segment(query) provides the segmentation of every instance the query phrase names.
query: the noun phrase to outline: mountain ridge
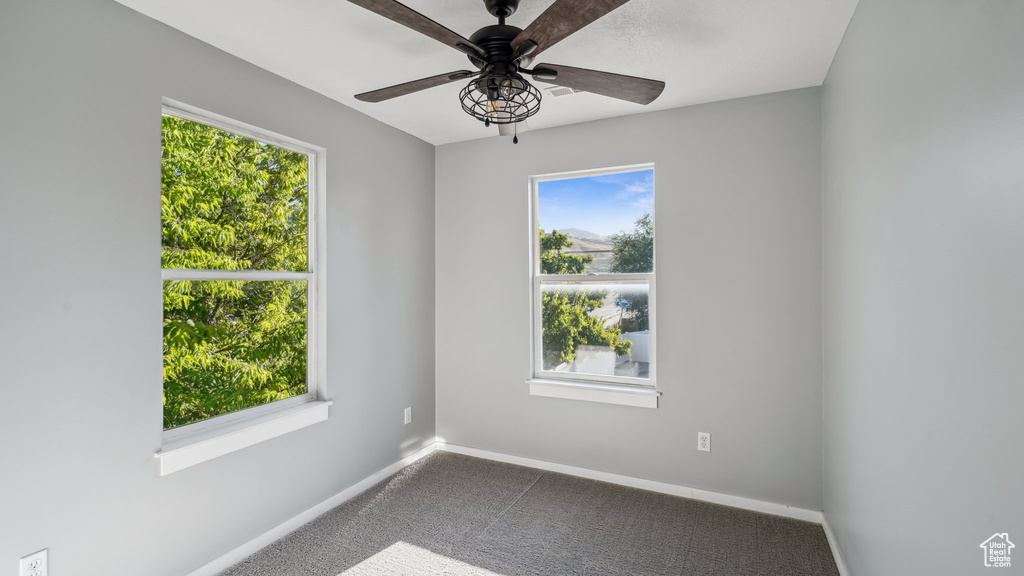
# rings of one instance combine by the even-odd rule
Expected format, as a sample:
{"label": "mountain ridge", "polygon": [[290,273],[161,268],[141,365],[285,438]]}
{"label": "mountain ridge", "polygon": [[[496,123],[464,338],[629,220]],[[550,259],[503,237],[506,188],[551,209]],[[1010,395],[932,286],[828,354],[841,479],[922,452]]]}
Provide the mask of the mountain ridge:
{"label": "mountain ridge", "polygon": [[592,232],[572,227],[571,228],[555,229],[559,232],[578,239],[605,241],[609,240],[608,236],[603,236]]}

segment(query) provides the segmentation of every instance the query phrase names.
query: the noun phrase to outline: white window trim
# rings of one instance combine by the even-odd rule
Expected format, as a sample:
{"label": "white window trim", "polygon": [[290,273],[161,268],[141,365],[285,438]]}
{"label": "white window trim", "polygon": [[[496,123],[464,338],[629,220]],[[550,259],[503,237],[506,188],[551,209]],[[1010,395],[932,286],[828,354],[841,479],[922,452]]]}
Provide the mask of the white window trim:
{"label": "white window trim", "polygon": [[307,393],[283,400],[224,415],[162,432],[160,450],[155,456],[160,463],[160,475],[166,475],[220,456],[326,420],[332,403],[326,396],[326,258],[322,247],[326,245],[326,149],[277,134],[164,97],[162,113],[211,126],[306,155],[309,159],[308,232],[307,272],[259,271],[233,271],[161,269],[162,280],[301,280],[307,281]]}
{"label": "white window trim", "polygon": [[[538,190],[540,182],[599,176],[654,169],[653,162],[605,169],[576,171],[532,176],[530,180],[530,225],[529,242],[531,257],[530,261],[531,351],[531,377],[527,381],[531,395],[537,396],[607,403],[638,407],[657,408],[660,393],[656,388],[657,379],[656,344],[656,277],[657,241],[655,241],[655,270],[648,274],[541,275],[540,270],[540,255],[538,205]],[[542,284],[553,282],[604,283],[645,282],[649,285],[648,301],[650,321],[650,351],[651,357],[649,379],[571,373],[543,370],[541,290]],[[652,213],[657,231],[656,215]]]}
{"label": "white window trim", "polygon": [[530,387],[530,394],[534,396],[586,401],[656,409],[661,393],[650,387],[629,386],[605,384],[594,382],[573,382],[535,378],[527,381]]}
{"label": "white window trim", "polygon": [[[160,475],[164,476],[227,454],[327,420],[330,401],[314,401],[286,407],[278,407],[270,414],[247,414],[237,421],[224,423],[219,426],[195,432],[180,440],[165,442],[156,456],[160,464]],[[233,414],[242,414],[251,411],[247,410]]]}

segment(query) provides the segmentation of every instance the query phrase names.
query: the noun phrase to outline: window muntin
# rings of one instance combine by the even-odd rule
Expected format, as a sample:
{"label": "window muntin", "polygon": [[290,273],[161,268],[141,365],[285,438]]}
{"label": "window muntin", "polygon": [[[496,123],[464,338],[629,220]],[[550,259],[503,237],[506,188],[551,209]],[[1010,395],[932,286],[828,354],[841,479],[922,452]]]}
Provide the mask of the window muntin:
{"label": "window muntin", "polygon": [[634,167],[532,178],[534,221],[533,231],[534,377],[648,386],[655,386],[654,306],[655,302],[654,247],[654,169],[649,165]]}
{"label": "window muntin", "polygon": [[189,425],[219,421],[262,406],[308,401],[316,397],[316,365],[313,352],[315,312],[314,203],[313,182],[315,151],[189,112],[165,107],[162,123],[162,267],[164,303],[164,429],[175,432]]}

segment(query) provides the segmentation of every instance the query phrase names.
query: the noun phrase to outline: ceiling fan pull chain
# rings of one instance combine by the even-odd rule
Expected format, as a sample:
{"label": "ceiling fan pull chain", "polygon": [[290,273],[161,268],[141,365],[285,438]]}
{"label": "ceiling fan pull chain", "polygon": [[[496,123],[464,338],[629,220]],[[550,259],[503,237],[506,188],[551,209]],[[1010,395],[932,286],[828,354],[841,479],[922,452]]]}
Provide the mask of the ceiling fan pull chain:
{"label": "ceiling fan pull chain", "polygon": [[518,122],[517,122],[515,123],[514,124],[514,128],[515,132],[514,133],[513,144],[518,144],[519,141],[517,133],[518,126]]}

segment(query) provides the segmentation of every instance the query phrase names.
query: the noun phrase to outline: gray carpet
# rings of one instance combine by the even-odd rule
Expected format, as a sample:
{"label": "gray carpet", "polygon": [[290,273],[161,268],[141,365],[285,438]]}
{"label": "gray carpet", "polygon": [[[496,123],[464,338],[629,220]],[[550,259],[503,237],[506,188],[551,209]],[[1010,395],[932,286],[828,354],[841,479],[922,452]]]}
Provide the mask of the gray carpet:
{"label": "gray carpet", "polygon": [[494,576],[548,575],[555,576],[839,576],[820,525],[564,475],[438,451],[227,570],[220,576]]}

